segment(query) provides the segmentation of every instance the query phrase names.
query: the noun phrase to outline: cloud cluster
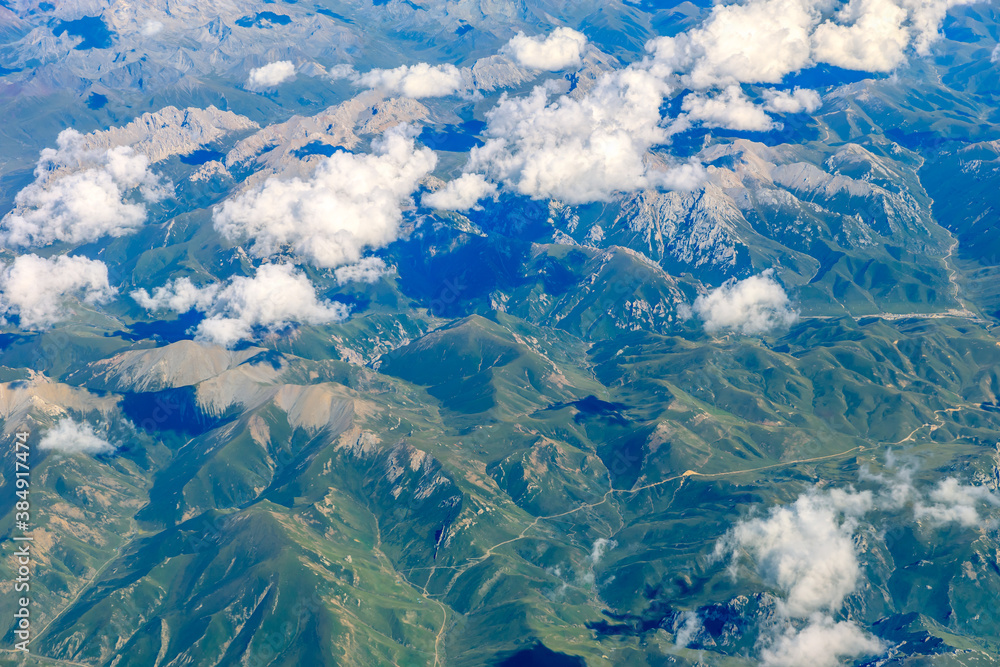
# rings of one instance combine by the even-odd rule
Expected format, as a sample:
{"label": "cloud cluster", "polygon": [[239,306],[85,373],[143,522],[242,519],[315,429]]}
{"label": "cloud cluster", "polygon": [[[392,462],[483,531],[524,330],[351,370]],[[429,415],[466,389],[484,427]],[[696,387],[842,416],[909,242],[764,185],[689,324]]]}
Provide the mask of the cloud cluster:
{"label": "cloud cluster", "polygon": [[700,183],[701,170],[691,165],[667,168],[650,165],[649,148],[667,142],[667,135],[660,123],[660,107],[669,88],[662,80],[641,69],[629,68],[607,73],[581,98],[563,94],[551,101],[554,88],[549,84],[536,87],[526,98],[501,97],[499,104],[487,114],[486,143],[472,150],[468,169],[489,175],[520,194],[538,199],[550,198],[573,204],[610,200],[617,193],[646,188],[694,188]]}
{"label": "cloud cluster", "polygon": [[582,64],[582,57],[588,41],[585,35],[567,27],[558,27],[545,37],[528,37],[521,31],[502,48],[501,54],[508,56],[521,66],[537,70],[556,71],[579,68]]}
{"label": "cloud cluster", "polygon": [[261,91],[275,87],[288,80],[292,79],[295,75],[296,70],[294,64],[289,61],[276,61],[260,67],[251,69],[246,84],[246,89],[253,91]]}
{"label": "cloud cluster", "polygon": [[125,145],[102,151],[87,150],[84,146],[84,135],[70,128],[63,131],[57,136],[57,149],[47,148],[42,151],[34,173],[36,179],[15,196],[16,208],[5,216],[0,225],[0,243],[9,246],[38,247],[61,241],[76,244],[91,242],[105,236],[120,236],[133,232],[146,220],[146,210],[144,204],[125,200],[129,192],[136,191],[149,201],[159,201],[171,192],[148,168],[148,159]]}
{"label": "cloud cluster", "polygon": [[734,278],[706,294],[698,296],[691,309],[703,320],[705,330],[711,333],[730,331],[748,335],[762,334],[782,326],[789,326],[797,320],[798,312],[792,309],[788,296],[775,278],[773,270],[769,269],[760,274],[738,281]]}
{"label": "cloud cluster", "polygon": [[109,283],[107,266],[102,262],[82,257],[59,256],[49,259],[30,254],[17,257],[12,263],[0,269],[0,315],[18,315],[20,328],[27,330],[44,330],[71,315],[69,304],[74,298],[92,305],[107,303],[117,292]]}
{"label": "cloud cluster", "polygon": [[214,284],[198,288],[185,278],[155,289],[151,295],[145,290],[137,290],[131,294],[139,304],[150,310],[168,309],[183,313],[193,308],[205,313],[206,317],[198,326],[195,333],[196,339],[230,347],[242,340],[252,340],[262,335],[279,332],[298,323],[321,324],[341,321],[347,318],[350,309],[345,304],[318,299],[314,286],[304,273],[287,264],[265,264],[258,269],[254,278],[235,276],[224,284]]}
{"label": "cloud cluster", "polygon": [[914,512],[917,519],[926,519],[936,524],[957,523],[965,527],[974,527],[982,524],[983,520],[978,509],[985,506],[994,507],[1000,506],[1000,498],[984,486],[964,485],[954,478],[949,477],[942,480],[929,494],[930,504],[920,502],[915,505]]}
{"label": "cloud cluster", "polygon": [[352,282],[356,282],[372,284],[376,282],[389,271],[385,263],[382,259],[375,257],[366,257],[357,263],[337,268],[334,272],[338,284],[342,285]]}
{"label": "cloud cluster", "polygon": [[465,85],[461,70],[452,64],[432,65],[423,62],[408,66],[404,65],[393,69],[376,69],[353,77],[357,84],[374,89],[378,89],[390,94],[413,98],[441,97],[453,95],[462,90]]}
{"label": "cloud cluster", "polygon": [[249,252],[258,257],[268,257],[289,248],[297,255],[317,266],[327,268],[358,262],[366,249],[382,247],[397,239],[402,218],[401,205],[410,198],[419,183],[436,165],[436,155],[428,148],[415,148],[412,132],[401,125],[373,143],[373,154],[336,153],[322,160],[309,180],[270,178],[260,185],[222,204],[213,213],[215,229],[232,242],[248,239],[252,242]]}
{"label": "cloud cluster", "polygon": [[734,575],[744,557],[750,559],[760,577],[783,595],[776,605],[776,624],[765,629],[759,644],[761,663],[767,667],[835,667],[848,658],[880,654],[886,646],[851,621],[835,621],[834,615],[841,610],[847,596],[856,590],[862,575],[855,538],[861,520],[873,510],[896,511],[911,506],[914,519],[931,521],[932,525],[955,523],[968,528],[985,524],[980,510],[1000,507],[1000,496],[983,486],[963,484],[951,476],[942,480],[926,495],[913,484],[914,467],[899,466],[890,451],[885,458],[891,474],[874,475],[862,469],[861,480],[878,484],[876,492],[835,489],[827,490],[811,489],[789,505],[772,508],[767,515],[739,522],[716,543],[714,558],[729,559]]}
{"label": "cloud cluster", "polygon": [[935,526],[953,523],[969,528],[995,523],[986,520],[980,511],[1000,507],[1000,496],[984,486],[963,484],[955,477],[946,477],[940,480],[932,490],[925,494],[915,486],[913,479],[916,469],[912,465],[902,465],[889,450],[886,455],[886,466],[892,474],[872,474],[865,469],[861,470],[861,479],[876,483],[881,487],[879,498],[881,507],[892,510],[899,510],[911,505],[914,518],[920,521],[926,521]]}
{"label": "cloud cluster", "polygon": [[[758,131],[770,129],[765,112],[792,113],[815,110],[820,104],[814,90],[788,93],[765,89],[763,108],[750,101],[739,89],[739,84],[778,84],[789,74],[823,63],[847,69],[871,72],[889,72],[905,61],[909,48],[922,55],[928,54],[949,8],[973,0],[750,0],[737,3],[716,4],[703,24],[676,36],[655,38],[647,44],[646,67],[667,80],[678,80],[682,87],[697,91],[686,100],[686,121],[702,121],[706,126]],[[679,131],[687,128],[683,123],[676,126]]]}
{"label": "cloud cluster", "polygon": [[764,517],[749,519],[736,525],[716,544],[716,558],[731,558],[734,571],[743,553],[752,560],[760,576],[784,595],[777,605],[777,626],[762,639],[761,664],[776,667],[798,667],[802,665],[833,667],[842,663],[844,658],[878,654],[884,649],[882,642],[866,633],[850,621],[835,622],[832,615],[841,608],[846,597],[857,587],[861,572],[853,536],[861,517],[873,508],[873,494],[868,491],[856,492],[837,489],[824,492],[813,489],[788,506],[775,507]]}
{"label": "cloud cluster", "polygon": [[77,453],[94,454],[108,453],[116,448],[105,439],[98,435],[90,424],[86,422],[76,422],[71,418],[67,417],[62,419],[52,428],[46,432],[39,444],[39,449],[56,451],[69,454]]}
{"label": "cloud cluster", "polygon": [[659,37],[646,46],[655,67],[664,74],[679,74],[684,85],[694,89],[706,89],[742,83],[780,83],[784,76],[816,64],[825,63],[849,69],[876,72],[890,71],[903,62],[910,46],[920,55],[927,54],[950,7],[972,2],[968,0],[749,0],[748,2],[716,5],[707,20],[700,26],[674,37]]}
{"label": "cloud cluster", "polygon": [[774,128],[774,123],[763,107],[752,102],[737,85],[732,85],[715,94],[692,93],[685,96],[681,107],[687,121],[696,121],[707,127],[722,127],[743,131],[766,131]]}
{"label": "cloud cluster", "polygon": [[497,192],[497,186],[487,180],[483,175],[474,173],[467,173],[447,183],[437,191],[427,193],[422,196],[421,203],[425,207],[443,210],[466,211],[475,207],[480,200]]}

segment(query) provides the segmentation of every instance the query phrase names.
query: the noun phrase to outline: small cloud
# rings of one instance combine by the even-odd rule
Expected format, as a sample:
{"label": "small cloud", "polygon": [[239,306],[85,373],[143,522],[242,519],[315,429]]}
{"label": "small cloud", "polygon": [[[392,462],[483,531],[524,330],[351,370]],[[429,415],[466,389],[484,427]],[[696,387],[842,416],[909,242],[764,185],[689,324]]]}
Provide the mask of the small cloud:
{"label": "small cloud", "polygon": [[358,263],[337,268],[334,273],[337,281],[340,285],[352,282],[358,282],[372,284],[376,282],[389,271],[383,259],[375,257],[366,257]]}
{"label": "small cloud", "polygon": [[789,298],[780,284],[775,280],[773,269],[768,269],[760,274],[738,281],[734,278],[707,294],[699,296],[694,303],[692,309],[704,322],[704,328],[709,332],[732,331],[746,335],[762,334],[782,326],[789,326],[797,320],[799,314],[791,308]]}
{"label": "small cloud", "polygon": [[1000,506],[1000,497],[984,486],[964,485],[951,476],[940,481],[928,495],[932,503],[917,502],[914,507],[914,513],[917,519],[925,519],[937,524],[957,523],[965,527],[974,527],[982,524],[984,520],[979,512],[979,508]]}
{"label": "small cloud", "polygon": [[326,70],[326,76],[333,81],[345,79],[350,80],[357,80],[358,75],[351,64],[339,64]]}
{"label": "small cloud", "polygon": [[588,42],[586,36],[575,30],[565,27],[558,27],[545,37],[528,37],[521,31],[501,49],[501,54],[506,55],[522,66],[536,70],[557,71],[579,68],[582,64],[582,56]]}
{"label": "small cloud", "polygon": [[701,620],[697,613],[693,611],[683,611],[675,619],[673,626],[673,630],[675,635],[675,645],[682,648],[686,648],[694,641],[701,630],[702,626]]}
{"label": "small cloud", "polygon": [[611,540],[604,538],[599,538],[593,543],[590,559],[592,565],[595,566],[602,560],[606,552],[617,547],[618,545],[617,541]]}
{"label": "small cloud", "polygon": [[719,127],[744,131],[767,131],[774,127],[773,121],[763,108],[755,104],[745,96],[739,86],[733,85],[714,95],[692,94],[685,96],[681,106],[682,110],[690,120],[698,121],[706,127]]}
{"label": "small cloud", "polygon": [[52,428],[47,431],[39,444],[39,449],[71,454],[75,453],[98,454],[114,451],[115,447],[106,440],[98,435],[90,424],[86,422],[76,422],[71,418],[67,417],[62,419]]}
{"label": "small cloud", "polygon": [[450,64],[432,66],[426,63],[418,63],[410,66],[403,65],[394,69],[376,69],[357,76],[356,83],[367,88],[383,90],[387,93],[412,98],[443,97],[453,95],[465,86],[461,70],[455,66]]}
{"label": "small cloud", "polygon": [[30,254],[17,257],[12,263],[0,269],[0,314],[18,315],[20,328],[27,330],[44,330],[71,316],[69,305],[74,298],[92,305],[105,304],[116,295],[116,289],[110,286],[107,266],[102,262],[82,257],[60,256],[48,259]]}
{"label": "small cloud", "polygon": [[292,79],[295,75],[295,67],[293,63],[289,61],[276,61],[258,68],[251,69],[246,84],[246,89],[257,92],[273,88],[286,81]]}
{"label": "small cloud", "polygon": [[141,34],[145,36],[153,36],[161,32],[165,25],[161,22],[156,20],[147,20],[141,28]]}
{"label": "small cloud", "polygon": [[497,192],[497,186],[480,174],[467,173],[449,182],[437,191],[424,194],[421,200],[422,205],[429,208],[444,210],[465,211],[471,209],[477,205],[478,201]]}
{"label": "small cloud", "polygon": [[788,625],[761,651],[761,667],[836,667],[846,664],[844,658],[855,658],[859,656],[878,656],[887,648],[881,640],[865,632],[852,621],[835,622],[829,615],[817,613],[811,616],[806,625],[800,629]]}
{"label": "small cloud", "polygon": [[137,290],[131,294],[137,302],[150,309],[171,309],[182,313],[193,308],[205,313],[206,317],[195,330],[195,339],[230,347],[242,340],[254,340],[264,334],[273,334],[300,323],[317,325],[343,321],[349,315],[349,307],[343,303],[321,300],[317,296],[315,287],[305,274],[287,264],[265,264],[258,269],[254,277],[233,276],[226,284],[214,284],[198,289],[186,277],[154,290],[152,296],[145,290]]}
{"label": "small cloud", "polygon": [[816,91],[809,89],[796,88],[791,91],[781,91],[770,89],[764,91],[764,96],[767,101],[765,109],[777,113],[792,114],[805,112],[813,114],[821,105],[821,97]]}

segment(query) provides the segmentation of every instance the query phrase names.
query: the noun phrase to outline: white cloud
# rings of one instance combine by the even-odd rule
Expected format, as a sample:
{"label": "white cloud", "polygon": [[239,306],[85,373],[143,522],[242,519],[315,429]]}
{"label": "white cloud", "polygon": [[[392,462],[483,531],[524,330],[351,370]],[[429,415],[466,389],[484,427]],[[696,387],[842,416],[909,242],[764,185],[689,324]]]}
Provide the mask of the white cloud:
{"label": "white cloud", "polygon": [[148,159],[125,145],[102,151],[85,150],[84,135],[73,129],[66,129],[57,136],[57,149],[47,148],[42,151],[35,172],[35,180],[15,196],[16,208],[5,216],[0,225],[0,243],[10,246],[44,246],[60,241],[76,244],[91,242],[105,236],[121,236],[135,231],[146,219],[146,208],[140,203],[125,201],[125,194],[136,190],[149,201],[158,201],[169,194],[169,186],[164,185],[148,169]]}
{"label": "white cloud", "polygon": [[685,648],[695,639],[702,629],[702,623],[700,618],[696,612],[692,611],[683,611],[675,620],[673,627],[675,635],[675,643],[678,647]]}
{"label": "white cloud", "polygon": [[145,22],[141,30],[142,35],[147,36],[152,36],[158,34],[164,28],[164,24],[159,21],[151,19]]}
{"label": "white cloud", "polygon": [[874,72],[890,71],[903,61],[909,48],[924,56],[935,41],[947,9],[973,0],[751,0],[744,3],[716,5],[708,18],[701,26],[674,37],[662,37],[651,41],[646,48],[652,54],[651,66],[662,74],[679,74],[685,86],[697,89],[713,88],[738,83],[779,83],[785,75],[823,62],[850,69]]}
{"label": "white cloud", "polygon": [[798,317],[798,312],[792,309],[787,295],[781,285],[775,280],[773,270],[769,269],[758,275],[739,281],[732,279],[707,294],[699,296],[693,304],[693,311],[703,320],[705,329],[710,332],[733,331],[747,335],[761,334],[776,328],[794,323]]}
{"label": "white cloud", "polygon": [[358,75],[351,64],[339,64],[328,69],[326,74],[329,79],[334,81],[344,79],[357,80]]}
{"label": "white cloud", "polygon": [[805,112],[812,113],[821,107],[821,97],[816,91],[809,89],[796,88],[791,91],[780,91],[771,89],[764,91],[764,96],[767,101],[765,108],[771,112],[790,114]]}
{"label": "white cloud", "polygon": [[846,597],[857,588],[861,573],[853,535],[861,518],[872,509],[873,497],[869,491],[858,492],[835,489],[826,492],[813,489],[790,505],[772,508],[766,517],[749,519],[734,526],[716,545],[715,557],[731,557],[734,572],[743,553],[753,561],[760,576],[784,595],[777,603],[775,624],[761,638],[761,661],[763,665],[778,667],[798,667],[802,665],[833,667],[843,663],[843,658],[878,654],[884,650],[882,643],[849,621],[835,622],[832,615],[841,608]]}
{"label": "white cloud", "polygon": [[537,199],[551,198],[574,204],[611,200],[616,193],[645,188],[692,188],[700,184],[701,170],[691,165],[664,169],[649,165],[649,148],[667,141],[666,131],[660,126],[660,107],[668,88],[662,80],[645,71],[630,68],[607,73],[580,100],[564,94],[551,101],[552,85],[537,86],[528,97],[512,98],[504,95],[496,107],[487,114],[486,144],[472,150],[469,170],[483,172],[517,192]]}
{"label": "white cloud", "polygon": [[846,596],[855,589],[860,573],[860,569],[852,537],[859,518],[872,508],[872,495],[869,491],[855,492],[836,489],[827,492],[812,491],[801,496],[791,505],[772,508],[767,517],[751,519],[737,524],[716,546],[716,556],[746,554],[754,561],[764,580],[781,590],[787,596],[780,607],[791,617],[804,618],[817,611],[835,611],[841,606]]}
{"label": "white cloud", "polygon": [[814,614],[804,628],[799,629],[789,626],[761,651],[761,664],[765,667],[836,667],[845,664],[844,658],[878,655],[885,650],[884,644],[878,639],[866,633],[851,621],[836,622],[827,614]]}
{"label": "white cloud", "polygon": [[905,60],[905,51],[911,40],[910,30],[904,25],[907,15],[906,9],[886,0],[853,0],[841,9],[838,22],[827,21],[817,27],[813,35],[816,60],[848,69],[867,71],[891,71]]}
{"label": "white cloud", "polygon": [[990,62],[993,63],[1000,61],[1000,44],[997,44],[991,53]]}
{"label": "white cloud", "polygon": [[369,88],[382,90],[388,93],[412,98],[441,97],[453,95],[463,88],[464,84],[461,70],[450,64],[432,66],[426,63],[419,63],[409,66],[404,65],[393,69],[376,69],[357,76],[356,83]]}
{"label": "white cloud", "polygon": [[679,73],[685,86],[695,89],[703,89],[739,83],[779,83],[786,74],[802,68],[810,63],[811,47],[810,30],[817,19],[811,0],[752,0],[748,2],[715,6],[707,20],[700,26],[674,37],[659,37],[646,45],[652,55],[654,66],[664,74]]}
{"label": "white cloud", "polygon": [[221,288],[220,284],[213,284],[203,287],[196,287],[189,278],[184,277],[176,280],[168,285],[155,288],[151,296],[145,289],[136,290],[132,294],[133,298],[144,308],[151,311],[160,310],[172,310],[179,313],[185,313],[192,309],[198,310],[203,312],[209,309],[214,302]]}
{"label": "white cloud", "polygon": [[60,256],[48,259],[33,255],[22,255],[0,270],[0,314],[17,314],[21,329],[32,330],[45,329],[70,316],[69,302],[75,298],[93,305],[107,303],[117,291],[109,285],[107,266],[102,262],[81,257]]}
{"label": "white cloud", "polygon": [[197,327],[194,338],[229,347],[242,340],[253,340],[261,334],[277,333],[297,323],[322,324],[341,321],[347,318],[350,309],[343,303],[318,300],[315,288],[307,276],[290,265],[280,264],[265,264],[259,268],[253,278],[239,276],[231,278],[226,284],[197,288],[183,278],[157,290],[151,296],[144,290],[138,290],[132,294],[136,301],[150,309],[178,307],[185,311],[193,307],[205,313],[206,317]]}
{"label": "white cloud", "polygon": [[293,63],[289,61],[276,61],[260,67],[251,69],[246,84],[247,89],[253,91],[261,91],[266,89],[275,87],[284,82],[291,79],[295,76],[295,67]]}
{"label": "white cloud", "polygon": [[682,109],[689,119],[698,121],[706,127],[721,127],[745,131],[767,131],[773,127],[774,123],[762,107],[755,104],[748,99],[737,85],[733,85],[714,95],[690,94],[685,97],[682,103]]}
{"label": "white cloud", "polygon": [[52,428],[46,432],[39,444],[39,448],[43,450],[51,450],[69,454],[76,453],[97,454],[111,452],[116,448],[106,440],[99,436],[88,422],[76,422],[71,418],[67,417],[62,419]]}
{"label": "white cloud", "polygon": [[1000,496],[985,486],[963,484],[955,477],[947,477],[938,481],[937,485],[927,494],[917,489],[913,481],[917,468],[913,465],[901,465],[890,449],[886,454],[886,467],[892,474],[873,474],[864,468],[860,471],[860,479],[877,483],[882,487],[879,493],[880,505],[883,509],[898,510],[911,504],[914,517],[918,520],[925,520],[934,525],[957,523],[965,527],[974,527],[995,524],[996,520],[986,520],[979,512],[1000,506]]}
{"label": "white cloud", "polygon": [[281,252],[288,245],[296,254],[317,266],[328,268],[358,262],[366,249],[382,247],[397,239],[402,218],[401,204],[412,195],[418,184],[436,165],[436,156],[429,148],[415,148],[412,132],[401,125],[373,143],[373,154],[358,155],[340,152],[323,159],[309,180],[269,178],[261,185],[222,204],[213,213],[215,229],[230,240],[251,239],[250,253],[261,258]]}
{"label": "white cloud", "polygon": [[350,282],[375,283],[384,275],[389,272],[385,263],[382,259],[375,257],[366,257],[358,263],[337,268],[334,273],[338,284],[342,285]]}
{"label": "white cloud", "polygon": [[493,195],[497,192],[497,186],[480,174],[470,173],[461,176],[449,182],[437,191],[424,194],[421,200],[422,205],[429,208],[445,210],[465,211],[474,208],[479,200],[485,197]]}
{"label": "white cloud", "polygon": [[500,53],[510,57],[521,66],[539,70],[556,71],[579,68],[582,64],[582,55],[587,45],[587,37],[581,33],[566,27],[558,27],[545,37],[528,37],[521,31],[504,46]]}
{"label": "white cloud", "polygon": [[986,487],[973,485],[963,485],[955,478],[949,477],[940,481],[928,495],[933,504],[926,504],[921,501],[915,502],[914,513],[917,519],[925,519],[937,524],[957,523],[965,527],[974,527],[983,523],[983,519],[978,510],[985,506],[1000,507],[1000,498]]}
{"label": "white cloud", "polygon": [[590,555],[590,562],[595,566],[601,561],[608,550],[616,548],[618,545],[617,541],[611,540],[604,538],[598,538],[594,543]]}

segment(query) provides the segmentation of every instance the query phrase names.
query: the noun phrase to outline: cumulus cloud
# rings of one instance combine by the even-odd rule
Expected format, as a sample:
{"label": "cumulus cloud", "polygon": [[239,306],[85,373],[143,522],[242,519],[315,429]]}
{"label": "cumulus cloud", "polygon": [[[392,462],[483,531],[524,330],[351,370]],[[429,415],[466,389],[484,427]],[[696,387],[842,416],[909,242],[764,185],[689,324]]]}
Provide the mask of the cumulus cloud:
{"label": "cumulus cloud", "polygon": [[708,127],[721,127],[745,131],[767,131],[773,127],[774,123],[762,107],[755,104],[745,96],[739,86],[733,85],[714,95],[690,94],[685,97],[682,103],[682,110],[690,120],[697,121]]}
{"label": "cumulus cloud", "polygon": [[716,546],[716,556],[747,554],[755,563],[762,577],[785,594],[781,607],[787,615],[798,618],[807,617],[817,611],[836,611],[855,588],[861,572],[852,538],[859,518],[871,509],[873,496],[869,491],[855,492],[835,489],[828,492],[812,491],[801,496],[792,505],[773,508],[767,516],[744,521],[735,526]]}
{"label": "cumulus cloud", "polygon": [[376,69],[357,76],[356,83],[369,88],[382,90],[388,93],[413,98],[442,97],[455,94],[465,86],[461,70],[452,64],[430,65],[424,62],[408,66],[404,65],[393,69]]}
{"label": "cumulus cloud", "polygon": [[212,306],[221,288],[219,284],[213,284],[203,287],[198,287],[188,278],[184,277],[176,280],[168,285],[155,288],[152,294],[143,289],[134,291],[131,295],[139,305],[150,311],[163,310],[170,310],[180,313],[185,313],[193,309],[201,311],[206,311]]}
{"label": "cumulus cloud", "polygon": [[39,444],[39,449],[56,451],[69,454],[77,453],[94,454],[108,453],[116,449],[108,441],[97,434],[92,426],[86,422],[76,422],[71,418],[67,417],[62,419],[52,428],[46,432]]}
{"label": "cumulus cloud", "polygon": [[694,89],[703,89],[741,83],[779,83],[784,76],[809,64],[811,55],[811,30],[818,18],[811,0],[754,0],[750,2],[716,5],[703,25],[674,37],[660,37],[647,44],[655,68],[665,75],[680,74],[684,85]]}
{"label": "cumulus cloud", "polygon": [[788,326],[797,320],[798,312],[792,309],[787,294],[775,278],[773,270],[769,269],[760,274],[738,281],[734,278],[707,294],[701,295],[695,300],[692,309],[703,321],[707,332],[732,331],[747,335],[761,334],[782,326]]}
{"label": "cumulus cloud", "polygon": [[373,284],[389,271],[383,259],[375,257],[367,257],[355,264],[349,265],[338,268],[334,271],[337,282],[341,285],[352,282],[357,282]]}
{"label": "cumulus cloud", "polygon": [[296,70],[294,64],[289,61],[276,61],[260,67],[251,69],[246,84],[246,89],[253,91],[260,91],[275,87],[284,82],[293,78]]}
{"label": "cumulus cloud", "polygon": [[777,624],[762,637],[761,664],[777,667],[808,665],[831,667],[842,664],[843,658],[879,654],[884,648],[881,642],[849,621],[835,622],[832,615],[841,608],[846,597],[856,589],[861,571],[853,536],[861,518],[873,508],[873,497],[870,491],[855,492],[836,489],[824,492],[813,489],[788,506],[774,507],[767,515],[738,523],[716,544],[715,557],[731,557],[734,572],[743,554],[752,561],[763,580],[780,591],[784,597],[777,604]]}
{"label": "cumulus cloud", "polygon": [[789,626],[761,651],[761,664],[765,667],[837,667],[844,664],[844,658],[878,655],[885,650],[884,644],[878,639],[866,633],[851,621],[836,622],[827,614],[814,614],[804,628],[799,629]]}
{"label": "cumulus cloud", "polygon": [[778,113],[790,114],[806,112],[811,113],[819,109],[821,102],[820,96],[816,91],[809,89],[796,88],[791,91],[766,90],[763,95],[767,101],[765,106],[767,110]]}
{"label": "cumulus cloud", "polygon": [[539,70],[556,71],[579,68],[582,64],[582,56],[587,44],[587,37],[579,32],[566,27],[558,27],[545,37],[528,37],[521,31],[504,46],[501,53],[510,57],[521,66]]}
{"label": "cumulus cloud", "polygon": [[0,315],[18,315],[20,328],[28,330],[43,330],[71,316],[69,305],[72,300],[76,299],[92,305],[102,304],[111,300],[117,291],[109,283],[107,266],[102,262],[81,257],[61,256],[47,259],[34,255],[22,255],[0,270]]}
{"label": "cumulus cloud", "polygon": [[92,242],[104,236],[121,236],[135,231],[146,219],[146,210],[144,204],[124,200],[127,193],[136,191],[148,201],[159,201],[169,194],[169,188],[148,170],[148,159],[125,145],[102,151],[87,150],[84,146],[84,135],[70,128],[63,131],[57,136],[57,148],[44,148],[34,171],[35,180],[15,196],[15,209],[6,215],[0,223],[0,243],[9,246],[39,247],[62,241],[75,244]]}
{"label": "cumulus cloud", "polygon": [[476,206],[478,201],[497,192],[497,186],[480,174],[470,173],[461,176],[449,182],[437,191],[424,194],[421,200],[422,205],[429,208],[445,210],[466,211]]}
{"label": "cumulus cloud", "polygon": [[328,268],[358,262],[366,249],[382,247],[397,239],[402,218],[401,205],[410,198],[419,183],[436,166],[436,155],[428,148],[415,148],[412,131],[402,126],[388,132],[373,144],[373,153],[360,155],[340,152],[323,159],[309,180],[297,178],[288,180],[272,177],[259,186],[224,203],[213,212],[215,229],[232,241],[248,239],[252,242],[249,252],[261,258],[279,253],[286,247],[316,266]]}
{"label": "cumulus cloud", "polygon": [[664,74],[678,74],[687,88],[704,89],[739,83],[779,83],[785,75],[819,63],[826,63],[850,69],[874,72],[890,71],[903,61],[909,48],[921,55],[927,54],[950,7],[971,2],[967,0],[752,0],[744,3],[716,5],[703,25],[674,37],[658,37],[647,45],[652,67]]}
{"label": "cumulus cloud", "polygon": [[152,295],[144,290],[136,290],[132,295],[137,302],[149,309],[172,309],[181,312],[194,308],[205,313],[206,317],[196,329],[194,338],[229,347],[242,340],[252,340],[263,334],[276,333],[296,324],[324,324],[341,321],[347,318],[350,310],[345,304],[318,299],[314,286],[306,275],[287,264],[267,264],[260,267],[253,278],[238,276],[221,285],[215,284],[200,288],[183,278],[155,290]]}
{"label": "cumulus cloud", "polygon": [[486,144],[472,150],[468,169],[485,173],[517,192],[537,199],[551,198],[574,204],[610,200],[616,193],[645,188],[692,188],[700,184],[701,170],[691,165],[660,169],[650,164],[648,149],[667,141],[666,132],[660,124],[660,107],[668,88],[662,80],[641,69],[629,68],[607,73],[580,99],[561,94],[552,102],[553,85],[537,86],[528,97],[512,98],[504,95],[496,107],[487,114]]}

